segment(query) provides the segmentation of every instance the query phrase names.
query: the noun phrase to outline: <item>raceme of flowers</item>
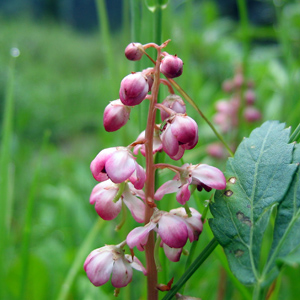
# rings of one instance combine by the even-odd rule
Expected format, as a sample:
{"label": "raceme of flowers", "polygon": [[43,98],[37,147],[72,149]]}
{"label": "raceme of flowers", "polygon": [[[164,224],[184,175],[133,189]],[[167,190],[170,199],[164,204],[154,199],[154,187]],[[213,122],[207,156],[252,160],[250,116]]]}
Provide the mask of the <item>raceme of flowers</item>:
{"label": "raceme of flowers", "polygon": [[[98,183],[92,191],[89,202],[95,206],[95,210],[103,220],[114,220],[127,207],[135,221],[144,225],[133,228],[119,245],[106,245],[91,252],[84,263],[84,268],[90,281],[96,286],[100,286],[111,280],[111,284],[116,288],[121,288],[129,284],[132,279],[133,268],[143,272],[147,276],[152,276],[148,272],[148,266],[144,267],[135,255],[134,250],[144,251],[152,231],[156,236],[156,241],[163,250],[170,261],[176,262],[180,260],[181,254],[186,243],[198,240],[203,228],[201,214],[193,208],[181,207],[166,211],[158,209],[159,202],[164,200],[164,195],[174,193],[178,205],[187,205],[192,193],[195,188],[199,190],[224,189],[226,185],[225,177],[219,169],[205,164],[192,165],[187,163],[180,167],[162,163],[153,164],[153,156],[159,152],[165,152],[172,160],[176,161],[182,158],[186,150],[192,150],[198,143],[198,127],[197,122],[186,114],[186,107],[182,98],[175,94],[169,80],[180,76],[183,71],[183,63],[180,58],[163,51],[169,41],[161,45],[151,44],[130,43],[125,50],[125,56],[130,60],[136,61],[147,55],[146,50],[151,47],[157,49],[157,59],[152,61],[155,65],[144,70],[127,75],[121,82],[119,92],[119,99],[111,101],[104,110],[103,123],[106,130],[110,132],[115,131],[126,125],[129,119],[131,110],[144,101],[149,101],[149,112],[147,126],[134,142],[127,146],[118,146],[101,150],[91,163],[90,168],[93,176]],[[168,169],[176,173],[175,177],[171,180],[167,181],[154,192],[154,172],[158,169]],[[158,90],[161,84],[167,86],[170,93],[162,103],[157,103]],[[138,155],[144,156],[146,161],[146,169],[136,161]],[[156,111],[160,111],[161,123],[155,124]],[[125,255],[125,248],[126,244],[131,250],[131,255]]]}

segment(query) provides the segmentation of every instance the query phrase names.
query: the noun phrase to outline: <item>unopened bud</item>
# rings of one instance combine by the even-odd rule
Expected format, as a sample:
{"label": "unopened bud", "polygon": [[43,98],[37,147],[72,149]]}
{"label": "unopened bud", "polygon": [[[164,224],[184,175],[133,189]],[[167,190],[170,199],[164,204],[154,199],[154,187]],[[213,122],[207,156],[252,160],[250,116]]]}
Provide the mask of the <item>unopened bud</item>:
{"label": "unopened bud", "polygon": [[149,90],[150,92],[154,81],[154,69],[150,67],[148,68],[143,70],[142,73],[145,77],[146,76],[149,88]]}
{"label": "unopened bud", "polygon": [[126,47],[125,51],[125,55],[128,60],[130,60],[135,61],[140,60],[143,55],[144,54],[142,50],[143,48],[142,44],[138,43],[131,43]]}
{"label": "unopened bud", "polygon": [[147,80],[147,79],[141,72],[137,72],[137,73],[130,74],[125,77],[121,82],[121,84],[119,92],[120,99],[124,105],[129,106],[134,106],[140,104],[145,98],[149,90],[149,86]]}
{"label": "unopened bud", "polygon": [[255,93],[252,89],[248,89],[245,93],[245,98],[247,105],[253,105],[256,99],[256,97]]}
{"label": "unopened bud", "polygon": [[182,74],[183,70],[183,61],[175,55],[168,55],[164,57],[161,63],[160,68],[161,73],[165,75],[166,77],[171,78],[179,77]]}
{"label": "unopened bud", "polygon": [[[172,95],[167,96],[162,103],[165,107],[172,109],[174,112],[182,114],[185,114],[186,110],[186,108],[185,104],[180,96],[174,94],[170,94]],[[169,117],[170,116],[167,112],[162,109],[160,112],[162,121],[163,121]]]}
{"label": "unopened bud", "polygon": [[118,130],[126,124],[129,118],[130,114],[130,107],[126,106],[118,99],[111,102],[107,105],[104,111],[103,119],[103,123],[106,131],[111,132]]}

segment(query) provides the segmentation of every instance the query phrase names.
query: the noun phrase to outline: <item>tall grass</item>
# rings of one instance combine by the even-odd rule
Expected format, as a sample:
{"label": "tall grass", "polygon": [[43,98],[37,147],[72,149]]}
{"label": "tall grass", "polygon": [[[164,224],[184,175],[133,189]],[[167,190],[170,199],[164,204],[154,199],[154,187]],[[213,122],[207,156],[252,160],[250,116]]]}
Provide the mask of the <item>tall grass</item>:
{"label": "tall grass", "polygon": [[[99,0],[98,5],[102,29],[97,33],[87,35],[79,34],[66,27],[50,22],[37,24],[27,19],[10,19],[0,18],[1,33],[0,74],[1,154],[0,175],[0,234],[1,238],[0,249],[0,299],[113,299],[113,288],[108,284],[97,289],[90,284],[82,268],[85,256],[95,248],[118,242],[135,224],[129,215],[126,225],[118,232],[113,231],[120,219],[99,225],[97,215],[88,200],[91,189],[95,183],[89,171],[89,163],[101,149],[115,145],[127,145],[136,139],[145,121],[145,114],[134,108],[128,126],[116,133],[105,133],[102,124],[103,110],[109,101],[117,99],[120,80],[131,71],[152,66],[145,57],[136,66],[126,61],[122,51],[131,40],[146,43],[158,39],[158,32],[154,32],[155,17],[142,2],[135,0],[128,1],[124,8],[124,16],[133,16],[134,25],[130,24],[131,18],[124,18],[123,28],[115,32],[109,30],[104,1]],[[237,22],[219,16],[217,7],[213,1],[193,2],[170,1],[166,9],[161,11],[161,41],[171,38],[171,42],[166,50],[170,53],[179,55],[185,63],[183,76],[177,80],[210,119],[214,113],[214,102],[226,96],[221,89],[222,80],[233,76],[235,65],[244,61],[247,65],[247,75],[254,80],[258,106],[262,110],[264,119],[280,119],[295,129],[299,122],[299,60],[300,38],[294,33],[300,30],[296,17],[300,15],[298,3],[287,3],[276,8],[276,21],[268,27],[259,27],[245,21]],[[185,285],[185,293],[205,299],[217,299],[221,266],[228,269],[224,253],[218,248]],[[189,114],[198,121],[200,133],[198,151],[187,156],[194,163],[204,162],[224,166],[224,162],[214,161],[205,154],[205,146],[216,139],[214,134],[193,109],[188,107]],[[277,286],[276,299],[295,299],[300,291],[297,279],[300,274],[299,268],[288,267],[284,271]],[[145,299],[144,279],[139,273],[134,273],[133,283],[120,292],[119,299]],[[186,258],[176,265],[162,258],[162,265],[167,272],[159,275],[160,283],[166,283],[174,276],[176,282],[184,273]],[[229,270],[226,278],[227,290],[222,299],[242,299],[252,290],[238,286]],[[195,251],[195,257],[200,254],[213,236],[206,224]],[[202,211],[209,194],[203,192],[192,202]],[[8,59],[10,49],[16,45],[21,51],[20,58]],[[162,209],[174,206],[174,199],[170,196]],[[41,151],[45,131],[52,133]],[[166,178],[172,175],[163,171],[158,175]],[[245,127],[244,135],[248,134],[252,128]],[[263,39],[272,39],[272,43],[263,43]],[[239,0],[241,12],[245,9]],[[287,18],[292,10],[292,19]],[[166,92],[162,90],[162,99]]]}

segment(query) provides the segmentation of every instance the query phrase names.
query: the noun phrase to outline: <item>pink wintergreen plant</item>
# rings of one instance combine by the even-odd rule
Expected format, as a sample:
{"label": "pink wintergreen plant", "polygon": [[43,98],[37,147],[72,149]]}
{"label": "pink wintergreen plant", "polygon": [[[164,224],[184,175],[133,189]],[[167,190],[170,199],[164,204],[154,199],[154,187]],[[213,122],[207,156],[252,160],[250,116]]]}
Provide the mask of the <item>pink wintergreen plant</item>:
{"label": "pink wintergreen plant", "polygon": [[131,43],[126,47],[125,51],[125,55],[127,59],[132,61],[136,61],[141,59],[144,53],[142,44],[138,43]]}
{"label": "pink wintergreen plant", "polygon": [[128,180],[133,184],[136,189],[142,189],[145,183],[146,175],[144,169],[136,162],[136,158],[134,157],[129,149],[125,147],[113,147],[102,150],[91,163],[90,168],[93,175],[96,180],[100,182],[110,179],[115,183],[121,183]]}
{"label": "pink wintergreen plant", "polygon": [[155,196],[155,200],[161,200],[165,194],[168,194],[176,192],[176,199],[179,203],[183,205],[190,199],[191,193],[189,189],[189,185],[196,185],[198,190],[200,191],[204,188],[206,191],[210,191],[212,189],[216,189],[220,190],[225,189],[226,185],[226,180],[224,174],[218,169],[214,167],[204,164],[193,165],[191,164],[185,164],[180,168],[178,168],[178,172],[173,179],[166,182],[156,191]]}
{"label": "pink wintergreen plant", "polygon": [[111,276],[111,282],[114,287],[119,288],[127,286],[131,282],[132,278],[132,268],[143,272],[146,276],[146,271],[140,261],[135,257],[132,260],[132,257],[128,255],[124,255],[124,251],[121,247],[112,245],[108,245],[94,250],[89,254],[84,263],[84,269],[88,277],[92,284],[96,286],[100,286],[108,282]]}
{"label": "pink wintergreen plant", "polygon": [[102,219],[107,220],[111,220],[116,218],[120,212],[122,208],[122,202],[126,205],[130,211],[133,217],[137,222],[142,223],[144,222],[145,209],[145,205],[143,201],[145,197],[143,191],[135,189],[131,183],[119,184],[114,184],[111,180],[107,180],[98,184],[93,188],[90,198],[90,204],[95,204],[95,209],[98,214]]}
{"label": "pink wintergreen plant", "polygon": [[261,118],[261,114],[259,110],[253,107],[246,107],[245,111],[244,112],[244,116],[246,120],[246,121],[250,122],[254,122],[260,120]]}
{"label": "pink wintergreen plant", "polygon": [[175,55],[169,55],[167,54],[163,59],[161,62],[160,67],[160,72],[166,76],[166,77],[171,78],[179,77],[182,74],[183,70],[183,61]]}
{"label": "pink wintergreen plant", "polygon": [[111,101],[106,107],[104,111],[103,120],[103,124],[106,131],[111,132],[118,130],[126,124],[129,118],[131,109],[128,106],[124,105],[119,99],[117,100]]}
{"label": "pink wintergreen plant", "polygon": [[125,77],[121,82],[119,93],[120,99],[124,105],[129,106],[134,106],[140,104],[145,98],[148,93],[149,89],[148,80],[147,82],[147,77],[140,72],[130,74]]}
{"label": "pink wintergreen plant", "polygon": [[[186,107],[181,97],[175,94],[171,94],[166,97],[162,103],[165,107],[169,108],[175,112],[177,113],[184,114],[186,113]],[[162,109],[161,110],[160,112],[162,121],[163,121],[169,117],[170,117],[170,114],[166,111]]]}
{"label": "pink wintergreen plant", "polygon": [[198,127],[196,122],[185,114],[175,114],[170,117],[166,119],[164,124],[161,130],[161,138],[163,149],[171,158],[175,160],[179,160],[183,155],[185,149],[191,149],[195,147],[198,141]]}
{"label": "pink wintergreen plant", "polygon": [[[136,246],[138,250],[143,251],[146,244],[147,244],[149,233],[153,230],[158,233],[161,239],[162,243],[166,244],[169,248],[182,248],[186,243],[188,239],[192,242],[196,239],[196,232],[199,232],[198,237],[202,229],[201,215],[199,220],[197,215],[190,217],[194,219],[189,222],[186,217],[179,213],[175,210],[169,212],[161,211],[156,208],[149,222],[143,227],[137,227],[131,231],[128,235],[126,240],[127,244],[131,249]],[[174,257],[173,256],[170,252],[170,256]],[[198,218],[198,221],[194,220]]]}

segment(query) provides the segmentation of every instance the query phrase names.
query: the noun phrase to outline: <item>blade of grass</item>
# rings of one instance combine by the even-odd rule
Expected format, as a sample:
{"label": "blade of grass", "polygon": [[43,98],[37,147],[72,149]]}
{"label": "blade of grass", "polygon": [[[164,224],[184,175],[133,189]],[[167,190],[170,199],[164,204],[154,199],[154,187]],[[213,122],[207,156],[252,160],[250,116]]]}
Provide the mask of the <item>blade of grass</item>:
{"label": "blade of grass", "polygon": [[22,244],[21,259],[22,257],[21,264],[22,264],[21,271],[21,281],[19,295],[19,299],[26,299],[26,287],[28,276],[29,254],[30,242],[32,225],[32,221],[34,205],[36,194],[37,187],[39,186],[39,176],[41,169],[41,164],[43,155],[47,145],[49,141],[50,133],[49,131],[45,132],[40,152],[34,174],[28,197],[26,209],[25,222],[23,229]]}
{"label": "blade of grass", "polygon": [[72,265],[67,275],[65,280],[61,286],[57,299],[58,300],[63,300],[67,299],[70,289],[79,271],[79,269],[83,268],[83,263],[85,258],[89,252],[92,244],[96,237],[99,231],[103,226],[105,224],[103,220],[99,218],[98,219],[94,225],[83,242],[77,253]]}
{"label": "blade of grass", "polygon": [[5,288],[6,286],[5,281],[6,265],[5,254],[8,244],[8,234],[10,226],[10,220],[9,218],[11,209],[12,201],[8,198],[9,194],[10,180],[9,167],[11,160],[11,156],[10,154],[13,131],[13,121],[14,99],[13,100],[14,84],[15,62],[19,54],[15,55],[13,51],[18,49],[12,49],[11,53],[12,57],[10,63],[9,62],[8,78],[5,97],[4,112],[3,118],[1,147],[0,158],[0,193],[1,197],[0,206],[0,234],[1,238],[0,249],[0,263],[1,267],[0,276],[0,298],[5,299]]}

